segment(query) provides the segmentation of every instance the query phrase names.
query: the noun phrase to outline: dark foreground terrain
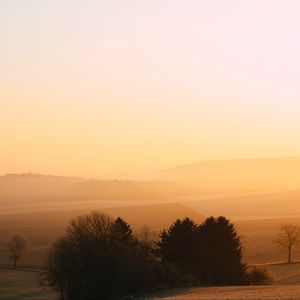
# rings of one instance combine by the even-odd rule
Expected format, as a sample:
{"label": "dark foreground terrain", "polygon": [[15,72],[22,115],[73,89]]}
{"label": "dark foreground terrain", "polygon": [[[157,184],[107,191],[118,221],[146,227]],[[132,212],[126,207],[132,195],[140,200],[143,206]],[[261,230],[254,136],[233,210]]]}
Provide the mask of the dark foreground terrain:
{"label": "dark foreground terrain", "polygon": [[[264,266],[272,275],[274,280],[272,285],[264,286],[242,286],[220,287],[206,287],[196,288],[174,289],[150,294],[144,297],[144,299],[233,299],[300,299],[300,263],[294,263],[290,264],[268,264]],[[38,270],[34,269],[20,267],[16,271],[3,265],[0,268],[0,300],[58,300],[58,295],[55,291],[41,287],[38,283],[39,279]]]}

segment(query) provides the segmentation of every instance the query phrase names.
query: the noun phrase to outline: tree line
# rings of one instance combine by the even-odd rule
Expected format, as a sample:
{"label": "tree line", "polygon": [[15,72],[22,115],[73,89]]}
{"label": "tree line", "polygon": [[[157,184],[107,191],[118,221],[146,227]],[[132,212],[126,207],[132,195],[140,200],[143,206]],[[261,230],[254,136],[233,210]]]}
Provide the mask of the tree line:
{"label": "tree line", "polygon": [[47,257],[46,272],[43,278],[43,284],[56,288],[60,293],[60,300],[85,300],[110,299],[152,289],[193,285],[239,285],[265,282],[269,279],[265,272],[255,269],[249,272],[245,263],[242,262],[242,252],[240,240],[233,224],[224,217],[210,217],[201,224],[197,224],[191,219],[176,220],[170,227],[160,233],[157,241],[153,243],[138,238],[134,235],[130,226],[121,218],[113,219],[107,215],[95,212],[72,219],[68,224],[65,235],[58,239],[53,246]]}
{"label": "tree line", "polygon": [[[48,255],[44,274],[42,280],[43,284],[53,287],[59,291],[61,300],[82,300],[107,299],[151,289],[195,285],[231,285],[267,283],[270,279],[265,271],[255,268],[249,269],[242,260],[242,252],[240,240],[233,224],[224,217],[209,217],[202,224],[197,224],[191,219],[176,220],[169,228],[162,231],[156,240],[146,227],[140,235],[134,235],[130,226],[121,218],[113,219],[106,215],[95,211],[86,215],[71,219],[67,227],[66,234],[56,241]],[[292,263],[292,251],[300,240],[300,228],[294,225],[286,224],[281,226],[276,243],[287,251],[288,263]],[[16,268],[19,261],[28,247],[28,241],[21,235],[14,235],[7,244],[8,257]]]}

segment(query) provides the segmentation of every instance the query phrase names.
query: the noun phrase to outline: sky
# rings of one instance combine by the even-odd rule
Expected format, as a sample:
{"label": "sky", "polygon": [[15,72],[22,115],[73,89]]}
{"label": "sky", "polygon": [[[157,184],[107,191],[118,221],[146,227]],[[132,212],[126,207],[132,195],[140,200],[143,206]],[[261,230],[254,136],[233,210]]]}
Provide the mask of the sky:
{"label": "sky", "polygon": [[187,1],[127,0],[96,1],[58,0],[1,0],[0,8],[0,173],[35,172],[39,173],[96,177],[166,169],[177,165],[204,160],[300,155],[300,32],[300,1],[254,0],[191,0]]}

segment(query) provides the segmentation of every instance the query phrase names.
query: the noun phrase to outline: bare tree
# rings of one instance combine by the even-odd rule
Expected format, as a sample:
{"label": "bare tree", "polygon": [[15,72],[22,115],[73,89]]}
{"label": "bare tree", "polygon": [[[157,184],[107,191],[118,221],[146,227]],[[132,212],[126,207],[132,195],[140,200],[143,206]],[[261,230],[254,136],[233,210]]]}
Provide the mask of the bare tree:
{"label": "bare tree", "polygon": [[19,261],[27,247],[27,242],[25,238],[19,235],[14,235],[10,240],[8,243],[8,250],[9,254],[8,257],[13,263],[15,269],[17,266],[18,261]]}
{"label": "bare tree", "polygon": [[292,250],[294,246],[300,242],[300,228],[297,226],[290,224],[285,224],[280,227],[280,229],[278,237],[278,239],[274,241],[280,246],[288,250],[288,263],[291,263],[292,259]]}
{"label": "bare tree", "polygon": [[151,230],[149,226],[148,225],[144,225],[136,235],[139,241],[149,248],[152,248],[155,243],[156,240],[158,235],[155,231]]}

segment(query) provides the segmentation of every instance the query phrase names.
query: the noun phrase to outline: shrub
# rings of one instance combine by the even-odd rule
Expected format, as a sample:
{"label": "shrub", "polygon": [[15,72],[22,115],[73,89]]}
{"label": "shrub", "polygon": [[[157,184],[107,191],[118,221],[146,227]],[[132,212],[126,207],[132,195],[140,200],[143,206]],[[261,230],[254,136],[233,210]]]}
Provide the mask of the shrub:
{"label": "shrub", "polygon": [[255,267],[250,270],[249,270],[246,275],[246,283],[252,285],[261,285],[270,284],[272,281],[272,277],[267,270],[262,268]]}

